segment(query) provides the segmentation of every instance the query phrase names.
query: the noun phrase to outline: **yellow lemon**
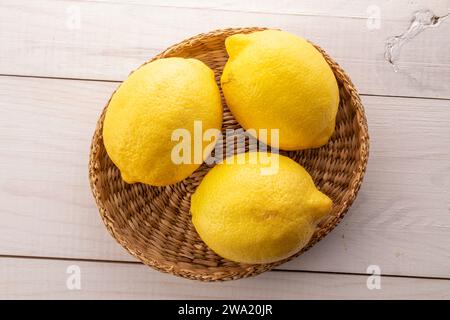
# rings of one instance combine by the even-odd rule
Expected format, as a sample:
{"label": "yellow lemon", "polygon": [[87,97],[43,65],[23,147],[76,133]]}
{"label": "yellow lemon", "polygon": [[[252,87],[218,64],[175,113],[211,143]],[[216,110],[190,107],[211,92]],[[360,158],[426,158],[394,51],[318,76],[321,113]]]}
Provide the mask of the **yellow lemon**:
{"label": "yellow lemon", "polygon": [[[287,150],[292,150],[319,147],[327,143],[334,130],[335,120],[339,102],[339,92],[337,82],[331,69],[320,52],[304,39],[289,33],[275,30],[267,30],[248,34],[238,34],[228,37],[225,42],[226,48],[229,55],[229,59],[225,66],[221,80],[221,86],[229,108],[239,123],[246,129],[279,129],[279,148]],[[264,141],[264,137],[257,137],[267,143],[271,141]]]}
{"label": "yellow lemon", "polygon": [[111,159],[121,172],[122,177],[127,183],[140,182],[157,186],[172,184],[183,180],[199,167],[204,159],[213,148],[213,144],[200,140],[200,161],[195,161],[192,150],[185,150],[189,153],[187,161],[179,161],[174,158],[173,150],[178,143],[179,135],[172,136],[176,130],[185,130],[193,141],[195,122],[199,123],[203,132],[209,129],[220,129],[222,121],[222,108],[220,94],[213,71],[200,61],[195,59],[170,58],[156,60],[141,67],[132,73],[120,86],[109,103],[104,120],[103,135],[106,151]]}
{"label": "yellow lemon", "polygon": [[191,201],[191,211],[193,223],[202,240],[217,254],[232,261],[247,263],[270,263],[286,258],[297,252],[308,243],[319,221],[329,214],[332,206],[332,200],[316,189],[312,179],[303,167],[290,158],[272,153],[268,161],[263,158],[264,153],[258,152],[245,153],[243,159],[236,155],[226,159],[208,172],[193,195]]}

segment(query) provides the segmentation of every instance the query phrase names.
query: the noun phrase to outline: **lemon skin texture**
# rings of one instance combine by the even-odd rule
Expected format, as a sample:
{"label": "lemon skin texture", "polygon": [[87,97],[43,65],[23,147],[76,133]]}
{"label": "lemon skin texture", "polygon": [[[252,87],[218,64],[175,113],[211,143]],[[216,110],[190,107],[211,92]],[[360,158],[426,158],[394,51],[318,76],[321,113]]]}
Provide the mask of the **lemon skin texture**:
{"label": "lemon skin texture", "polygon": [[303,167],[291,159],[280,155],[278,169],[275,174],[265,175],[261,174],[261,169],[265,166],[260,162],[250,161],[248,152],[244,163],[237,163],[235,157],[228,158],[209,171],[196,190],[191,199],[191,211],[193,224],[202,240],[216,253],[225,258],[236,262],[254,264],[269,263],[281,260],[288,257],[297,252],[308,243],[319,221],[329,214],[332,206],[332,200],[316,189],[312,179]]}
{"label": "lemon skin texture", "polygon": [[[228,106],[235,117],[244,129],[279,129],[279,149],[294,150],[319,147],[327,143],[334,131],[336,114],[338,109],[339,99],[339,89],[332,70],[319,51],[312,45],[304,39],[286,32],[274,30],[267,30],[248,34],[238,34],[228,37],[225,42],[229,58],[225,66],[221,79],[221,85]],[[271,144],[270,140],[262,137],[256,137],[264,142]]]}
{"label": "lemon skin texture", "polygon": [[[181,141],[172,141],[172,134],[174,130],[182,128],[188,130],[191,136],[193,147],[194,121],[202,121],[202,129],[220,129],[222,121],[222,108],[220,94],[213,71],[200,61],[195,59],[171,58],[154,60],[142,66],[131,74],[120,86],[113,95],[108,105],[104,121],[103,134],[105,148],[112,161],[119,169],[124,181],[130,183],[139,182],[155,186],[162,186],[176,183],[186,178],[202,164],[195,162],[194,156],[186,163],[178,164],[171,159],[172,148]],[[201,160],[204,160],[210,150],[205,150],[206,146],[212,147],[206,141],[202,143],[203,152]]]}

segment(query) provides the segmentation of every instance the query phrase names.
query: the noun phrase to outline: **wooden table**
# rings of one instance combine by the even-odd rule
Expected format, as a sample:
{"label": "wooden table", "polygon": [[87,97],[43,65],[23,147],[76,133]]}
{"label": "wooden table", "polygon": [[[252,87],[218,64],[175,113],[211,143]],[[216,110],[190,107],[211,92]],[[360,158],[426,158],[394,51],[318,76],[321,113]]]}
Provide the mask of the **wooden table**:
{"label": "wooden table", "polygon": [[[287,298],[450,298],[450,19],[426,30],[403,46],[398,63],[399,71],[395,72],[384,56],[386,40],[407,30],[415,11],[425,8],[440,16],[450,12],[450,1],[329,0],[325,1],[180,1],[112,0],[98,1],[0,0],[0,298]],[[238,26],[264,26],[281,28],[305,37],[325,48],[347,71],[359,89],[366,109],[371,137],[371,151],[367,173],[357,200],[346,217],[334,231],[304,255],[272,271],[253,278],[223,283],[199,283],[160,273],[139,263],[114,241],[101,222],[89,188],[87,170],[90,140],[99,114],[112,92],[131,70],[170,45],[195,34],[221,28]],[[81,288],[72,279],[80,274]],[[380,271],[381,278],[370,275]]]}

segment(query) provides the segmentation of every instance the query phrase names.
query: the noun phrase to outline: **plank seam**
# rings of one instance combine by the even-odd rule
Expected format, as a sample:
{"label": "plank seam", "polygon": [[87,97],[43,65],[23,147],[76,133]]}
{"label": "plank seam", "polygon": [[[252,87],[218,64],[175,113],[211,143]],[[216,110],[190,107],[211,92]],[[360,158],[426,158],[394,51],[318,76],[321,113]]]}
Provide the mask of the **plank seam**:
{"label": "plank seam", "polygon": [[[17,255],[4,255],[0,254],[0,259],[18,259],[41,260],[64,261],[90,262],[95,263],[122,264],[127,264],[142,265],[141,261],[131,261],[99,259],[78,258],[58,257],[35,256]],[[345,272],[324,271],[308,270],[294,270],[288,269],[276,268],[269,271],[270,272],[280,272],[301,273],[324,274],[332,275],[355,276],[362,276],[367,277],[371,275],[367,273]],[[382,277],[395,278],[419,279],[426,280],[440,280],[449,281],[450,277],[448,278],[444,277],[422,276],[407,275],[385,274],[381,274]]]}
{"label": "plank seam", "polygon": [[[0,74],[0,77],[26,78],[37,79],[59,80],[74,81],[100,82],[107,83],[121,83],[124,81],[122,80],[96,79],[85,78],[63,77],[42,76],[30,75],[6,74]],[[431,97],[419,96],[394,95],[373,94],[363,93],[359,92],[359,96],[376,97],[393,98],[416,99],[433,100],[446,101],[450,101],[450,97],[448,98]]]}

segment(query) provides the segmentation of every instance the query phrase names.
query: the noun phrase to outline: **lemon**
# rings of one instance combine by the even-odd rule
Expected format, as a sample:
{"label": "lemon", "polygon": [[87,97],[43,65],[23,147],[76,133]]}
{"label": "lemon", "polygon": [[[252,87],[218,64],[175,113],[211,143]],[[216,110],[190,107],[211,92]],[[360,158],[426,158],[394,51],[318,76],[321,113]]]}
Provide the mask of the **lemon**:
{"label": "lemon", "polygon": [[[279,129],[279,148],[287,150],[292,150],[319,147],[327,143],[334,130],[335,120],[339,102],[339,92],[336,80],[332,71],[320,52],[306,40],[286,32],[274,30],[267,30],[248,34],[238,34],[228,37],[225,42],[229,58],[225,66],[221,79],[221,86],[229,108],[239,123],[246,129]],[[267,144],[264,137],[257,137]]]}
{"label": "lemon", "polygon": [[131,74],[120,86],[109,103],[104,120],[103,135],[105,148],[112,161],[120,170],[123,180],[129,183],[140,182],[157,186],[172,184],[183,180],[199,167],[214,146],[206,141],[201,142],[201,160],[196,162],[193,156],[184,162],[174,161],[172,154],[173,148],[180,142],[171,138],[175,130],[184,129],[190,134],[194,133],[194,122],[198,121],[201,125],[202,130],[213,129],[220,129],[222,121],[222,108],[220,94],[213,71],[200,61],[195,59],[170,58],[156,60],[141,67]]}
{"label": "lemon", "polygon": [[226,159],[208,172],[192,196],[191,203],[192,221],[201,239],[217,254],[230,260],[243,263],[268,263],[284,259],[297,252],[308,243],[319,221],[329,214],[332,204],[331,199],[316,189],[312,179],[303,167],[288,157],[274,154],[270,155],[270,166],[276,170],[263,171],[269,167],[262,159],[262,152],[250,152],[240,161],[236,155]]}

